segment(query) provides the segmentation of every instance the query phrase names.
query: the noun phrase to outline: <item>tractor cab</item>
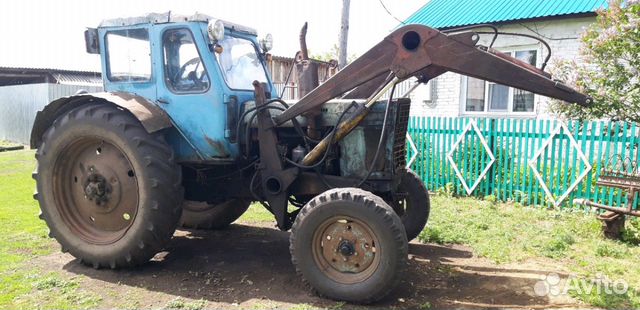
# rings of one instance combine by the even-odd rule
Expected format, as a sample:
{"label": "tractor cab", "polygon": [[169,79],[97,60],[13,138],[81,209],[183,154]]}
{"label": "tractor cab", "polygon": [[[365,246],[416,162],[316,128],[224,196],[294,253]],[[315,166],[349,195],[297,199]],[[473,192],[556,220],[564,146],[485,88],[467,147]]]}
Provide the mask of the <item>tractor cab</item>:
{"label": "tractor cab", "polygon": [[275,93],[266,66],[266,56],[272,45],[271,35],[267,36],[259,42],[254,29],[216,19],[206,15],[180,16],[167,13],[149,15],[140,17],[105,20],[96,29],[88,29],[85,34],[87,52],[101,55],[104,86],[106,92],[122,92],[140,96],[154,103],[167,113],[176,129],[174,134],[169,136],[172,145],[183,145],[176,148],[179,161],[233,161],[237,153],[235,131],[238,113],[244,103],[254,99],[252,82],[256,80],[267,85],[267,91]]}

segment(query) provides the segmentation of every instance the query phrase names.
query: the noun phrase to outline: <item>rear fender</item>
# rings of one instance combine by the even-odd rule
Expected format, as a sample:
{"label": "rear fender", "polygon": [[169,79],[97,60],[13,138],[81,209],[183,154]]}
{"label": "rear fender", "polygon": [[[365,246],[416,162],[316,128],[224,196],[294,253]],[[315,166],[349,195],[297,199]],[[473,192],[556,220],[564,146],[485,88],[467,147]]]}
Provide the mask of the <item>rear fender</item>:
{"label": "rear fender", "polygon": [[100,92],[102,93],[81,94],[59,98],[46,105],[43,110],[37,112],[31,134],[30,143],[31,148],[36,148],[42,143],[42,135],[53,123],[59,116],[81,105],[92,103],[102,103],[115,105],[128,111],[136,117],[141,123],[147,132],[152,133],[172,126],[169,116],[152,102],[140,96],[134,94],[123,92]]}

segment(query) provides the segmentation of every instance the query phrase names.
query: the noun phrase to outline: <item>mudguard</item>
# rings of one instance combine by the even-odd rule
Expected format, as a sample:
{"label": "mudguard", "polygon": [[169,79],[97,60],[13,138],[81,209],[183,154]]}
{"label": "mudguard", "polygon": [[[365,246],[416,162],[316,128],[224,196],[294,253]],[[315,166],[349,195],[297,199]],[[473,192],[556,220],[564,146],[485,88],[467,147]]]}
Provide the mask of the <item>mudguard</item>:
{"label": "mudguard", "polygon": [[126,110],[133,114],[141,123],[147,132],[152,133],[172,126],[169,116],[152,102],[143,97],[134,94],[123,92],[100,92],[102,93],[81,94],[59,98],[46,105],[43,110],[37,112],[31,134],[30,143],[31,148],[37,148],[42,141],[42,135],[53,123],[59,116],[81,105],[96,102],[107,104],[113,104]]}

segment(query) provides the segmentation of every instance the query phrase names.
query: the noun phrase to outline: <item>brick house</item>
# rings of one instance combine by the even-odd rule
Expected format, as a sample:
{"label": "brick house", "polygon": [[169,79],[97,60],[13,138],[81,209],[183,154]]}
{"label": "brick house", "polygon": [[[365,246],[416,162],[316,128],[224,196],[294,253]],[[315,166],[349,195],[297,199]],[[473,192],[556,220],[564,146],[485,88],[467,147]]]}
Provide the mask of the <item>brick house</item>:
{"label": "brick house", "polygon": [[[579,61],[580,37],[585,28],[596,20],[596,11],[607,7],[607,0],[431,0],[406,20],[405,24],[422,24],[441,30],[448,30],[459,27],[483,24],[493,24],[502,32],[512,32],[533,35],[541,38],[549,43],[551,50],[550,66],[555,61],[562,59],[574,59]],[[460,116],[479,117],[548,118],[552,117],[547,111],[549,98],[497,84],[448,72],[415,90],[412,96],[413,106],[412,111],[414,115],[455,117]],[[540,67],[548,53],[541,43],[528,38],[500,35],[492,47]],[[488,45],[491,35],[481,35],[480,45]],[[491,29],[485,28],[478,31],[486,31]]]}

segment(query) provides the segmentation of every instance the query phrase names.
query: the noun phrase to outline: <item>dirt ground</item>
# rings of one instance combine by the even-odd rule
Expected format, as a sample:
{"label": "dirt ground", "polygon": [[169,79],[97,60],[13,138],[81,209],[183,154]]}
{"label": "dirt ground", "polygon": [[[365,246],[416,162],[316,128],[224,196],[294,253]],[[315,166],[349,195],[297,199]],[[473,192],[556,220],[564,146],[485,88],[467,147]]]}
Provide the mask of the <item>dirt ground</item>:
{"label": "dirt ground", "polygon": [[359,306],[340,303],[315,296],[302,282],[291,265],[288,244],[289,233],[258,225],[251,226],[240,224],[221,231],[178,231],[165,252],[160,253],[149,263],[139,268],[122,270],[94,269],[83,265],[68,254],[57,253],[35,259],[34,264],[46,270],[57,271],[80,280],[81,287],[94,292],[104,298],[99,308],[161,308],[177,298],[186,302],[202,299],[206,301],[205,308],[248,308],[252,309],[287,308],[299,309],[324,308],[452,308],[521,308],[584,307],[568,297],[540,297],[534,294],[534,284],[550,272],[563,273],[544,262],[530,262],[514,265],[496,265],[474,256],[470,249],[460,246],[441,246],[414,242],[409,245],[410,264],[401,284],[389,297],[373,305]]}

